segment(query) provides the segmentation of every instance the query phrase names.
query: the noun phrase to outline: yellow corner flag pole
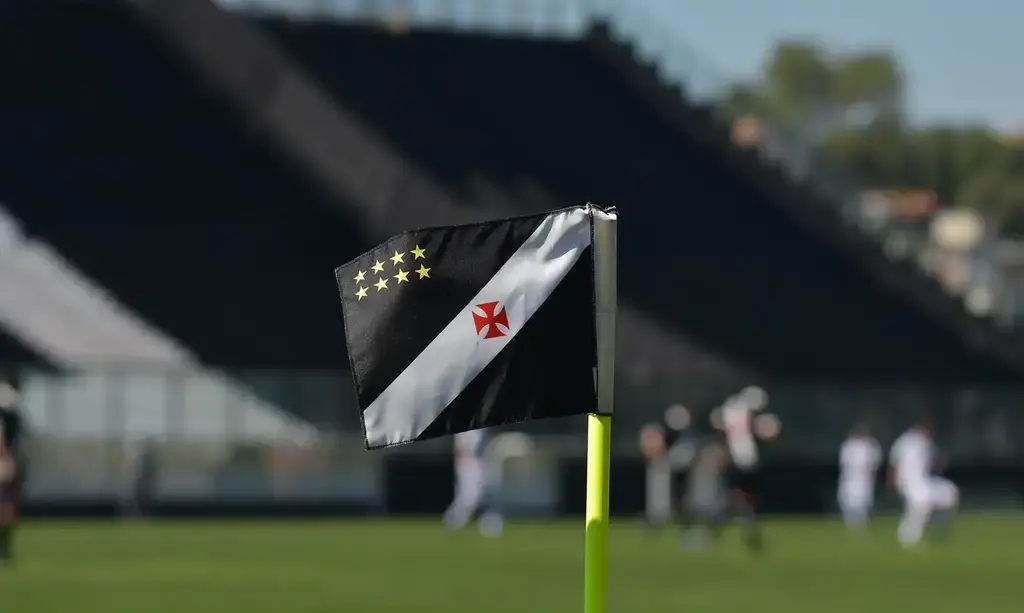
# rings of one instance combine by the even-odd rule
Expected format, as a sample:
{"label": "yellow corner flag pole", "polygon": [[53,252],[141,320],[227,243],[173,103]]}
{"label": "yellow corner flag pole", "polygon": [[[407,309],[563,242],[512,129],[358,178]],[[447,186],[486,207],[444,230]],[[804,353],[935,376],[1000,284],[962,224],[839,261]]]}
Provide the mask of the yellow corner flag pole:
{"label": "yellow corner flag pole", "polygon": [[593,227],[595,282],[595,307],[597,335],[597,366],[595,377],[597,396],[597,413],[588,415],[588,432],[584,591],[584,613],[607,613],[609,504],[610,482],[610,432],[614,393],[615,317],[617,305],[617,214],[614,209],[606,210],[591,207]]}
{"label": "yellow corner flag pole", "polygon": [[608,563],[610,436],[611,416],[607,415],[589,414],[588,419],[587,490],[586,505],[584,613],[607,613]]}

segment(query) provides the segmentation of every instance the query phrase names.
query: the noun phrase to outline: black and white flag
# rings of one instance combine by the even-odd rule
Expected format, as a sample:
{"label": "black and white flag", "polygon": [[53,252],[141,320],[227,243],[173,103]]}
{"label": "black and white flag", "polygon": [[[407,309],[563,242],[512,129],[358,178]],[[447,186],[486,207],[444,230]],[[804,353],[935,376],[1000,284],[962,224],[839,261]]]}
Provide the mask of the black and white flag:
{"label": "black and white flag", "polygon": [[392,238],[335,270],[342,303],[347,345],[367,448],[373,449],[475,429],[530,420],[597,412],[595,377],[597,361],[595,267],[603,260],[594,256],[595,229],[615,221],[616,213],[588,205],[536,215],[474,224],[408,231]]}

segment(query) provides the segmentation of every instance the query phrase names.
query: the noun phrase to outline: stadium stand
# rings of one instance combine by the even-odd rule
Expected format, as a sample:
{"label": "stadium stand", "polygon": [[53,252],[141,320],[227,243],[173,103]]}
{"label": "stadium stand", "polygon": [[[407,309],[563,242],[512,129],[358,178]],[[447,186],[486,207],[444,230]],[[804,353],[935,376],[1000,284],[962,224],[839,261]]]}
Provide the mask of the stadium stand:
{"label": "stadium stand", "polygon": [[[780,378],[992,378],[1015,376],[1017,364],[990,335],[977,344],[971,336],[985,325],[972,319],[967,332],[949,329],[890,287],[914,281],[889,261],[880,280],[837,244],[834,235],[798,222],[780,200],[804,197],[796,185],[775,186],[775,192],[736,161],[753,167],[761,161],[717,146],[711,116],[704,112],[705,134],[683,127],[664,108],[668,103],[633,85],[600,46],[610,44],[595,31],[586,42],[504,38],[462,33],[418,32],[397,36],[381,29],[333,24],[266,20],[264,24],[340,101],[387,137],[393,145],[463,198],[474,199],[474,186],[486,184],[527,209],[590,200],[619,205],[634,220],[623,225],[621,286],[626,296],[648,312],[677,323],[702,345]],[[543,200],[525,196],[526,185],[545,194]],[[675,91],[674,106],[685,112],[684,102]],[[666,267],[663,261],[689,263]],[[638,63],[631,70],[649,70]]]}
{"label": "stadium stand", "polygon": [[0,284],[5,290],[0,296],[0,321],[43,353],[47,362],[66,368],[112,362],[183,366],[193,361],[187,350],[125,309],[99,287],[80,274],[49,245],[21,237],[7,215],[0,210],[0,221],[8,229],[0,251]]}
{"label": "stadium stand", "polygon": [[[458,197],[357,118],[349,109],[335,100],[258,27],[239,16],[218,9],[207,0],[152,0],[137,4],[145,21],[203,76],[204,80],[225,95],[241,113],[260,125],[308,176],[353,208],[346,216],[357,220],[365,236],[373,242],[409,228],[520,215],[525,205],[531,210],[558,208],[563,204],[530,183],[523,184],[524,194],[509,194],[482,180],[475,182],[469,198]],[[735,364],[727,364],[699,348],[670,327],[627,305],[620,315],[620,354],[624,356],[622,372],[629,380],[642,381],[653,377],[685,373],[724,381],[749,380],[752,374]]]}
{"label": "stadium stand", "polygon": [[0,328],[0,359],[5,363],[13,363],[31,365],[37,368],[48,369],[52,368],[52,365],[46,362],[44,358],[17,338]]}
{"label": "stadium stand", "polygon": [[[895,295],[908,276],[889,263],[881,281],[838,244],[834,234],[802,222],[782,201],[804,197],[794,185],[769,185],[756,158],[722,148],[709,115],[691,107],[689,124],[677,117],[688,109],[676,91],[670,105],[624,48],[595,30],[586,40],[564,41],[431,32],[400,35],[365,26],[263,20],[257,23],[285,49],[266,60],[278,72],[241,72],[232,107],[197,60],[211,49],[185,49],[162,38],[122,5],[48,0],[30,3],[0,2],[0,50],[12,79],[24,85],[0,100],[0,129],[10,136],[0,148],[0,172],[4,193],[30,233],[42,236],[84,272],[208,364],[237,368],[283,367],[340,369],[345,363],[331,268],[389,233],[438,215],[434,223],[591,201],[617,205],[625,212],[622,242],[624,363],[647,362],[647,375],[675,373],[702,361],[730,375],[736,370],[693,348],[689,340],[770,377],[830,379],[944,378],[974,380],[1015,376],[1015,364],[984,334],[981,343],[923,313],[919,305]],[[357,169],[346,174],[321,162],[320,168],[283,134],[294,121],[266,101],[308,87],[299,76],[281,74],[293,62],[316,81],[331,104],[318,103],[353,141],[333,145]]]}
{"label": "stadium stand", "polygon": [[962,294],[949,290],[936,275],[911,257],[892,256],[875,234],[865,228],[856,200],[856,181],[834,166],[815,156],[795,140],[793,135],[770,127],[765,129],[762,144],[754,147],[736,141],[737,123],[723,123],[712,105],[682,103],[675,81],[662,77],[661,65],[655,61],[644,61],[639,44],[612,32],[608,25],[599,25],[589,30],[588,43],[621,74],[632,89],[645,97],[654,109],[697,142],[705,143],[711,152],[716,152],[727,166],[763,191],[769,201],[818,239],[823,240],[867,274],[869,280],[917,311],[931,323],[954,335],[969,353],[985,356],[1011,373],[1011,380],[1024,373],[1024,354],[1021,333],[1005,325],[1007,321],[968,310]]}
{"label": "stadium stand", "polygon": [[[6,72],[23,85],[7,93],[1,102],[5,137],[0,161],[9,203],[29,233],[44,237],[87,274],[209,363],[240,367],[277,365],[333,367],[343,364],[342,335],[322,327],[324,321],[336,321],[338,308],[331,266],[347,251],[346,244],[360,241],[337,215],[317,201],[322,197],[301,181],[227,110],[211,102],[193,75],[168,57],[162,46],[121,7],[103,4],[47,1],[16,9],[18,20],[3,18],[3,55],[7,58],[32,57],[33,62],[10,61]],[[48,41],[28,33],[46,30],[53,34]],[[22,27],[29,20],[39,20],[34,28]]]}
{"label": "stadium stand", "polygon": [[[334,260],[333,246],[344,239],[340,221],[324,228],[298,211],[309,191],[276,170],[278,164],[224,125],[227,118],[210,110],[190,75],[178,72],[122,6],[70,2],[0,3],[0,51],[4,72],[17,84],[0,99],[0,194],[28,238],[7,240],[0,266],[2,321],[7,331],[4,356],[20,360],[26,347],[49,364],[79,372],[115,367],[171,369],[180,380],[180,395],[207,416],[193,423],[248,423],[237,436],[295,438],[308,436],[311,427],[281,411],[278,386],[257,390],[197,361],[243,367],[288,359],[300,366],[323,355],[336,365],[340,340],[305,325],[307,313],[317,310],[335,317],[333,281],[329,271],[321,278],[304,257],[313,251],[315,262]],[[163,408],[165,381],[136,376],[131,411],[142,416],[133,435],[187,435],[176,424],[160,423],[155,416]],[[111,379],[87,374],[63,378],[63,403],[73,405],[80,424],[96,424],[109,401],[94,390]],[[315,301],[283,300],[285,296],[323,292]],[[318,420],[330,424],[333,411],[323,411]],[[44,30],[53,36],[44,40],[36,35]],[[303,349],[287,353],[297,342]]]}

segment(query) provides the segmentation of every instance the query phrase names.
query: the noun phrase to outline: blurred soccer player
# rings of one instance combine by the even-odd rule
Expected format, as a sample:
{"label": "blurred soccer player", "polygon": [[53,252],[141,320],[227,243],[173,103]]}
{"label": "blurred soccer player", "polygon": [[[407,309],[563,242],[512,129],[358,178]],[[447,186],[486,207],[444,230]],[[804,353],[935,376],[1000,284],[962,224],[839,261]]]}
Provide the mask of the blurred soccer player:
{"label": "blurred soccer player", "polygon": [[724,476],[729,464],[729,456],[725,448],[717,440],[708,440],[699,446],[687,475],[682,517],[684,533],[683,538],[684,545],[692,547],[700,547],[716,539],[720,532],[724,520],[727,507],[726,490]]}
{"label": "blurred soccer player", "polygon": [[874,492],[877,470],[882,461],[881,449],[877,440],[871,436],[867,424],[861,423],[853,427],[840,449],[840,474],[838,486],[838,501],[845,524],[851,529],[863,528],[869,520],[874,501]]}
{"label": "blurred soccer player", "polygon": [[645,520],[650,527],[662,526],[670,521],[677,511],[681,476],[693,458],[696,446],[690,431],[691,419],[689,411],[683,405],[673,405],[666,410],[661,422],[648,424],[642,428],[640,436],[640,449],[647,463],[647,468]]}
{"label": "blurred soccer player", "polygon": [[155,453],[156,441],[151,437],[145,437],[140,440],[128,441],[125,447],[124,467],[125,471],[125,477],[122,487],[120,502],[120,510],[123,517],[130,519],[140,518],[150,514],[152,507],[154,482],[157,469]]}
{"label": "blurred soccer player", "polygon": [[910,547],[920,542],[930,519],[935,515],[944,525],[959,504],[959,490],[950,480],[935,475],[936,452],[933,440],[933,427],[928,417],[920,417],[914,426],[903,434],[894,442],[890,454],[889,484],[896,489],[903,502],[904,508],[896,536],[903,547]]}
{"label": "blurred soccer player", "polygon": [[758,551],[763,548],[763,539],[757,516],[757,507],[761,494],[761,443],[773,441],[777,437],[781,427],[777,418],[771,415],[758,415],[767,405],[767,394],[759,387],[747,387],[736,396],[730,398],[718,409],[713,421],[724,433],[726,447],[730,457],[729,481],[732,509],[744,526],[744,540],[749,550]]}
{"label": "blurred soccer player", "polygon": [[0,379],[0,561],[10,560],[13,554],[13,535],[19,516],[25,467],[23,446],[25,435],[24,423],[19,410],[21,383],[19,371],[9,368]]}
{"label": "blurred soccer player", "polygon": [[486,430],[475,430],[454,435],[455,471],[455,483],[454,498],[444,517],[445,524],[452,530],[462,529],[474,518],[479,517],[479,528],[482,533],[489,536],[498,536],[503,528],[503,519],[493,503],[495,492],[490,491],[496,467],[491,466],[486,452],[490,436]]}
{"label": "blurred soccer player", "polygon": [[8,452],[4,439],[5,430],[0,423],[0,562],[4,562],[10,559],[11,553],[11,533],[15,516],[14,514],[15,494],[13,485],[16,473],[13,459]]}
{"label": "blurred soccer player", "polygon": [[648,424],[641,429],[639,440],[640,450],[646,462],[646,481],[645,486],[646,502],[644,512],[644,521],[648,527],[656,527],[666,525],[673,517],[671,471],[667,456],[667,441],[663,427],[658,424]]}

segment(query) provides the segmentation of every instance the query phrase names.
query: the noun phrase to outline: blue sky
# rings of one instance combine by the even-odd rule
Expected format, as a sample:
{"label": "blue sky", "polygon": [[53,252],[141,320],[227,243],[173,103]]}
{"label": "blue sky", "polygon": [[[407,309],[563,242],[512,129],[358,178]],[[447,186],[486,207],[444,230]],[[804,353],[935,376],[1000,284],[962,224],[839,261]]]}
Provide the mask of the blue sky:
{"label": "blue sky", "polygon": [[908,99],[913,117],[919,122],[942,120],[979,120],[1003,130],[1024,131],[1024,2],[1009,0],[875,0],[619,0],[643,6],[725,74],[735,75],[756,74],[773,42],[784,37],[802,37],[818,40],[830,49],[847,50],[869,47],[893,49],[901,60],[908,76]]}

